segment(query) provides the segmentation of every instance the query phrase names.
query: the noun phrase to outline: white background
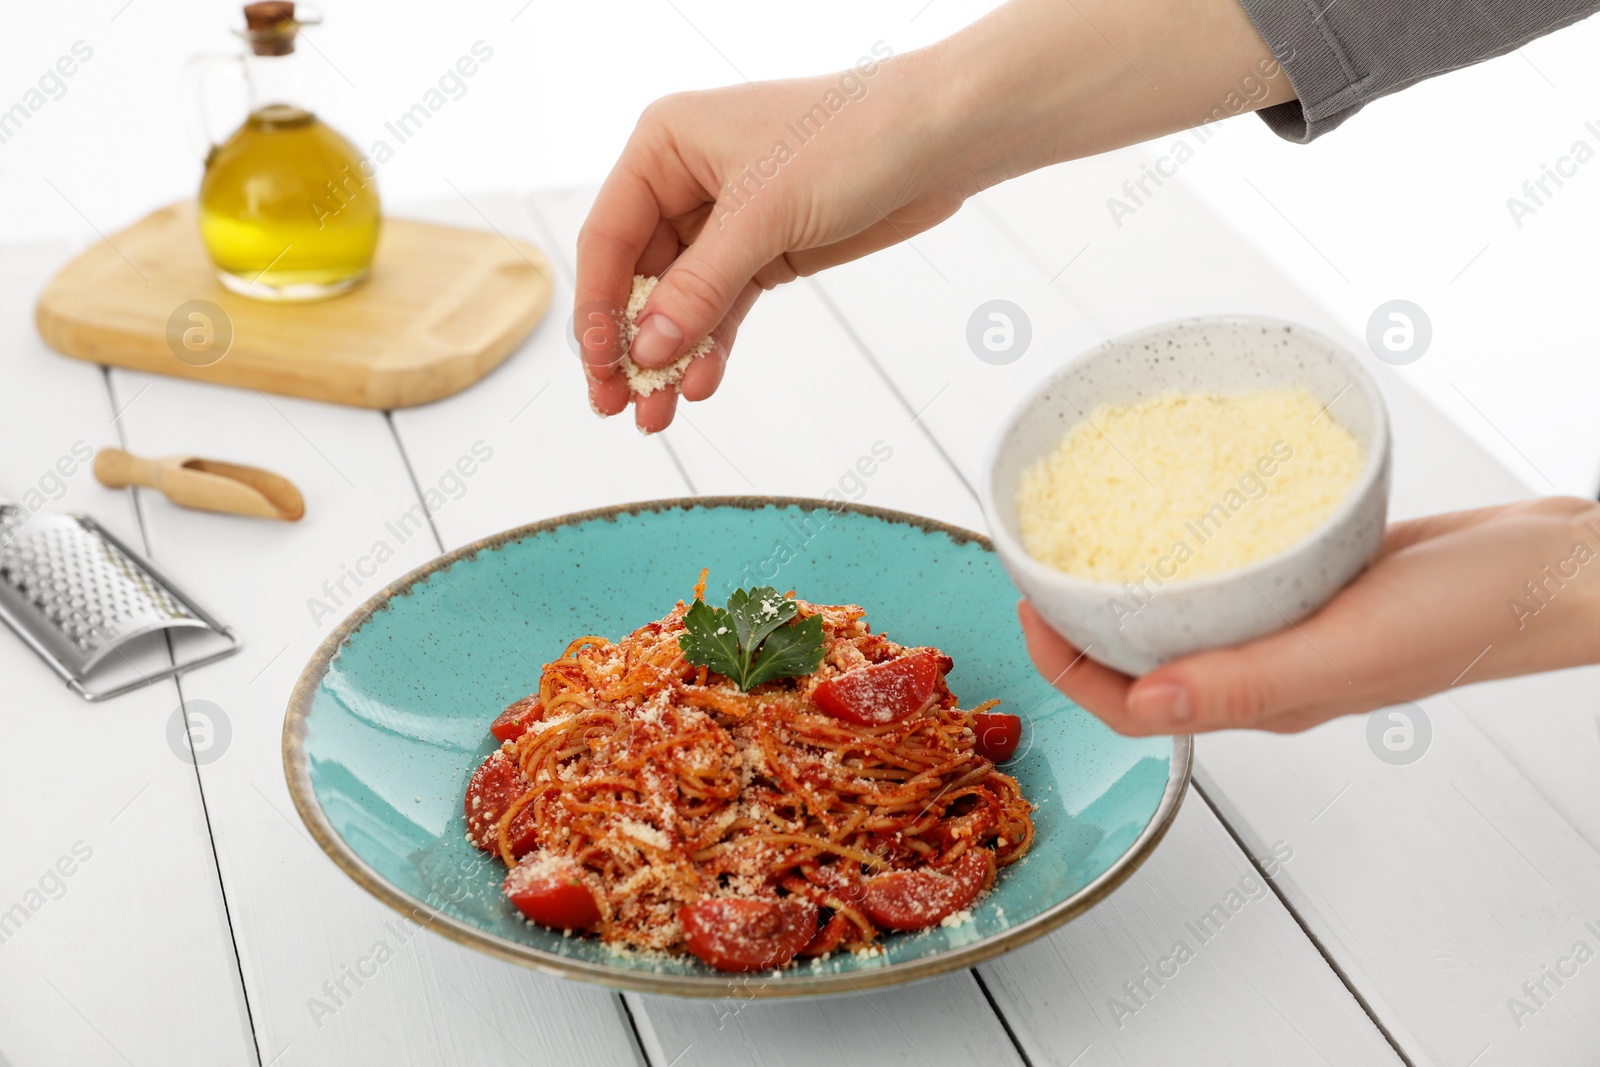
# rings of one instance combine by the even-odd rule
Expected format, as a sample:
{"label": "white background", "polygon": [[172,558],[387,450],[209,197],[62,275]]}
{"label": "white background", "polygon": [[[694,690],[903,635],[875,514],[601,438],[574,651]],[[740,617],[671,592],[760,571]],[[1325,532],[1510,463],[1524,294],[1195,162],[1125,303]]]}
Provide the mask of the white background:
{"label": "white background", "polygon": [[[1592,414],[1600,388],[1600,357],[1590,323],[1599,274],[1593,254],[1600,223],[1600,158],[1587,164],[1541,209],[1516,227],[1505,201],[1581,138],[1600,150],[1600,21],[1591,20],[1494,62],[1436,80],[1379,103],[1311,147],[1282,143],[1252,116],[1229,121],[1181,170],[1185,181],[1360,337],[1375,306],[1396,296],[1421,304],[1433,321],[1433,347],[1403,373],[1537,491],[1593,495],[1600,477],[1600,428]],[[517,0],[449,4],[328,0],[305,59],[309,95],[320,114],[365,150],[479,39],[495,54],[378,175],[390,206],[479,192],[597,183],[646,103],[674,90],[840,69],[881,39],[901,53],[953,31],[992,5],[966,0],[892,0],[872,4],[819,0],[796,6],[703,0],[625,0],[580,4]],[[0,242],[109,234],[163,203],[194,193],[200,166],[186,131],[191,107],[178,72],[193,52],[238,48],[228,29],[241,21],[236,5],[196,0],[97,0],[13,7],[0,43],[0,110],[16,102],[78,40],[94,55],[0,151]],[[1159,155],[1176,139],[1164,138],[1150,146]]]}

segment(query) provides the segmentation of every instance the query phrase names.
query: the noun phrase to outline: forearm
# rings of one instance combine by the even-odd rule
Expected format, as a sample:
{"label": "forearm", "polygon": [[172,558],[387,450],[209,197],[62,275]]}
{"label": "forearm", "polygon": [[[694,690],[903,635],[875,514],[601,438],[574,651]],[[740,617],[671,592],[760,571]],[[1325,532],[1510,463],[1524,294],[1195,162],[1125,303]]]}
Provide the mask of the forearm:
{"label": "forearm", "polygon": [[939,140],[952,160],[947,167],[969,193],[1044,166],[1117,148],[1228,116],[1291,100],[1294,90],[1237,0],[1014,0],[949,39],[901,58],[940,123]]}
{"label": "forearm", "polygon": [[893,61],[903,66],[932,117],[945,154],[929,164],[964,194],[1053,163],[1102,152],[1222,118],[1258,110],[1280,136],[1304,143],[1336,127],[1371,101],[1427,78],[1498,56],[1600,9],[1600,0],[1346,0],[1323,5],[1295,0],[1014,0],[945,41]]}

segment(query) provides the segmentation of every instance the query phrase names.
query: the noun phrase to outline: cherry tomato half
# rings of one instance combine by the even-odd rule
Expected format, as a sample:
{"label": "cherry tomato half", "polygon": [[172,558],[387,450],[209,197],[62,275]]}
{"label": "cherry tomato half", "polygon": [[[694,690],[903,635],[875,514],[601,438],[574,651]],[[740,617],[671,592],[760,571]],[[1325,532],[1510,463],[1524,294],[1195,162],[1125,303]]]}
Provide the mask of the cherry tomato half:
{"label": "cherry tomato half", "polygon": [[[473,775],[467,787],[464,803],[469,838],[476,847],[492,853],[498,851],[498,823],[509,807],[527,791],[529,784],[517,765],[497,751],[489,756]],[[531,851],[537,844],[536,829],[531,810],[525,808],[512,822],[509,831],[513,854],[519,856]]]}
{"label": "cherry tomato half", "polygon": [[515,740],[526,732],[528,723],[542,718],[543,710],[536,693],[510,704],[491,724],[490,731],[496,739],[503,742]]}
{"label": "cherry tomato half", "polygon": [[504,880],[504,891],[513,904],[529,919],[548,928],[558,930],[585,930],[599,923],[602,916],[590,890],[579,877],[576,865],[567,860],[546,861],[540,862],[525,862],[512,869]]}
{"label": "cherry tomato half", "polygon": [[768,899],[708,898],[684,906],[679,913],[688,950],[713,968],[726,971],[748,971],[780,968],[811,943],[817,932],[818,910],[814,904],[792,897]]}
{"label": "cherry tomato half", "polygon": [[1002,713],[978,713],[973,720],[973,727],[976,737],[975,749],[979,755],[995,763],[1005,762],[1014,755],[1021,739],[1021,720],[1018,716]]}
{"label": "cherry tomato half", "polygon": [[860,725],[883,725],[901,720],[927,705],[933,694],[938,675],[934,654],[921,652],[885,662],[851,670],[821,683],[813,691],[812,698],[819,708],[837,718]]}
{"label": "cherry tomato half", "polygon": [[930,868],[894,871],[876,875],[865,882],[865,910],[877,924],[889,929],[906,931],[926,928],[963,909],[978,895],[989,873],[992,854],[980,849],[966,851],[952,866],[942,870]]}

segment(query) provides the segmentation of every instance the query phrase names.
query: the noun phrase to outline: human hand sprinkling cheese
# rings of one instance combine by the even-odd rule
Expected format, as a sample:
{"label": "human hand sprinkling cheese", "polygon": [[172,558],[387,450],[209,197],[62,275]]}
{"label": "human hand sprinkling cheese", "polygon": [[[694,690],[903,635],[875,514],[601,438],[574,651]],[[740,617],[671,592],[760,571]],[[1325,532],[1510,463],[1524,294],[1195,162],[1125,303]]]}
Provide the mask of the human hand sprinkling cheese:
{"label": "human hand sprinkling cheese", "polygon": [[[592,407],[601,415],[617,414],[635,399],[639,429],[653,433],[671,423],[677,398],[704,400],[717,388],[737,329],[760,291],[909,239],[951,215],[969,195],[1019,174],[1262,108],[1278,133],[1302,142],[1333,128],[1371,98],[1505,51],[1567,23],[1588,3],[1531,5],[1513,0],[1477,0],[1499,13],[1467,29],[1448,5],[1397,14],[1378,2],[1343,12],[1358,68],[1381,72],[1341,86],[1319,58],[1284,44],[1281,66],[1251,19],[1270,14],[1274,36],[1285,41],[1328,36],[1320,13],[1290,5],[1244,5],[1235,0],[1077,0],[1010,0],[971,26],[925,49],[897,57],[881,40],[844,74],[674,94],[646,108],[578,235],[575,305]],[[645,370],[673,365],[702,338],[713,338],[714,351],[690,360],[678,385],[630,395],[617,331],[602,326],[619,318],[634,275],[662,276],[641,316],[631,359]],[[1314,107],[1294,107],[1296,79],[1320,87]]]}
{"label": "human hand sprinkling cheese", "polygon": [[[614,415],[634,401],[639,429],[655,432],[671,423],[678,396],[701,401],[717,390],[738,327],[762,290],[907,240],[950,216],[970,194],[1047,164],[1115,148],[1189,126],[1202,114],[1193,102],[1225,98],[1244,72],[1272,64],[1271,54],[1236,0],[1154,0],[1148,4],[1091,3],[1096,34],[1084,33],[1084,12],[1051,0],[1015,0],[945,42],[899,57],[880,41],[848,71],[822,77],[750,84],[668,96],[647,108],[592,207],[578,239],[575,325],[582,348],[591,404],[601,415]],[[679,381],[644,393],[630,387],[623,361],[622,313],[635,275],[661,277],[641,313],[629,357],[636,369],[655,370],[676,364],[703,338],[711,338],[712,350],[689,360]],[[1252,109],[1290,99],[1288,81],[1279,75],[1247,104]],[[1161,94],[1149,93],[1130,65],[1161,72]],[[1106,106],[1108,90],[1125,87],[1115,107]]]}
{"label": "human hand sprinkling cheese", "polygon": [[1341,715],[1366,712],[1461,685],[1600,661],[1600,507],[1591,501],[1558,497],[1407,521],[1390,526],[1380,555],[1371,567],[1318,612],[1297,626],[1237,647],[1208,651],[1173,661],[1136,680],[1096,663],[1055,633],[1025,600],[1018,606],[1031,658],[1056,687],[1121,733],[1138,736],[1244,728],[1296,732]]}
{"label": "human hand sprinkling cheese", "polygon": [[[601,191],[579,236],[575,323],[589,380],[591,405],[602,415],[617,414],[633,400],[639,429],[654,433],[672,422],[677,396],[703,401],[717,389],[738,327],[761,291],[921,232],[951,214],[963,200],[933,156],[938,147],[915,127],[906,127],[904,111],[916,93],[906,71],[881,63],[868,57],[846,74],[669,96],[649,107]],[[828,118],[825,133],[774,158],[775,140],[797,141],[783,124],[808,114],[830,93],[853,102]],[[660,275],[637,317],[637,330],[612,328],[628,299],[630,280]],[[687,358],[666,384],[641,375],[671,367]],[[636,388],[641,379],[661,386],[647,391]],[[709,350],[694,354],[700,339],[710,340]]]}

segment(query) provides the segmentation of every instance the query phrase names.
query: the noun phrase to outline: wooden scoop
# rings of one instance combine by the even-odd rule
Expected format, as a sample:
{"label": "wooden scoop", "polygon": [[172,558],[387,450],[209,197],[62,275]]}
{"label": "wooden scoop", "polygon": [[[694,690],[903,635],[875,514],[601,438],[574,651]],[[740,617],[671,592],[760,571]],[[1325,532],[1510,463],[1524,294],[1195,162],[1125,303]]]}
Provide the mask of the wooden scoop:
{"label": "wooden scoop", "polygon": [[104,485],[113,489],[135,484],[157,490],[182,507],[297,522],[305,512],[302,495],[290,481],[274,473],[258,468],[187,456],[170,456],[157,459],[142,458],[117,448],[103,448],[94,459],[94,475]]}

